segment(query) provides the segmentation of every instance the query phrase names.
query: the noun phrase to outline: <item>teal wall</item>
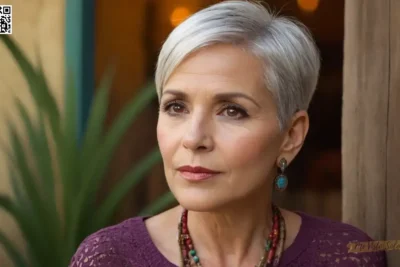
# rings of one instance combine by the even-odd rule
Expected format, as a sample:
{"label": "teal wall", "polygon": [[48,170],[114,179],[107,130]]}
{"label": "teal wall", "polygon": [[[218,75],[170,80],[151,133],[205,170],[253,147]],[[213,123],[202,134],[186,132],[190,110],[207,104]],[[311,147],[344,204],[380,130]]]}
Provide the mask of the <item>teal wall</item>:
{"label": "teal wall", "polygon": [[85,129],[94,92],[95,82],[94,70],[95,66],[94,57],[95,35],[95,0],[66,0],[65,47],[65,69],[67,78],[72,76],[75,82],[75,88],[77,88],[78,104],[78,137],[81,141]]}

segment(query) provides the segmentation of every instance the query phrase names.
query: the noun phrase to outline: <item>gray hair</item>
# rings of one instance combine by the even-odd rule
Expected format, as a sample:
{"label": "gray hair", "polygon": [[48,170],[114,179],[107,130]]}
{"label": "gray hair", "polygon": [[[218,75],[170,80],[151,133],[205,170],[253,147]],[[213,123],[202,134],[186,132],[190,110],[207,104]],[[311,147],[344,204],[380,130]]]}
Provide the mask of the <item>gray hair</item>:
{"label": "gray hair", "polygon": [[158,59],[155,78],[157,93],[160,100],[163,88],[173,72],[182,61],[190,54],[201,48],[215,44],[229,44],[242,46],[248,51],[261,60],[265,66],[264,77],[266,87],[272,94],[276,101],[278,112],[278,118],[281,129],[285,128],[296,111],[301,110],[307,110],[317,85],[320,66],[320,58],[318,50],[310,33],[304,25],[293,20],[272,14],[260,4],[243,1],[224,1],[204,9],[192,15],[173,30],[163,45]]}

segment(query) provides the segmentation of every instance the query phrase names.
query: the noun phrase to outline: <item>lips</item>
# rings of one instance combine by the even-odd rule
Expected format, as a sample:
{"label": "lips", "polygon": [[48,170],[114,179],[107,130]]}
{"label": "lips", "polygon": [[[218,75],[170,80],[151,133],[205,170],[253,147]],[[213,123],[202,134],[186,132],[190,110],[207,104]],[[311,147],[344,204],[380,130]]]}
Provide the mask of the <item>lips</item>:
{"label": "lips", "polygon": [[199,173],[203,173],[216,174],[220,172],[212,170],[199,166],[194,166],[194,167],[186,165],[187,166],[183,166],[177,169],[180,170],[178,171],[185,172]]}
{"label": "lips", "polygon": [[199,181],[206,180],[215,176],[220,173],[220,172],[212,170],[199,166],[193,166],[195,167],[189,166],[181,166],[183,167],[178,168],[178,170],[183,178],[189,181]]}

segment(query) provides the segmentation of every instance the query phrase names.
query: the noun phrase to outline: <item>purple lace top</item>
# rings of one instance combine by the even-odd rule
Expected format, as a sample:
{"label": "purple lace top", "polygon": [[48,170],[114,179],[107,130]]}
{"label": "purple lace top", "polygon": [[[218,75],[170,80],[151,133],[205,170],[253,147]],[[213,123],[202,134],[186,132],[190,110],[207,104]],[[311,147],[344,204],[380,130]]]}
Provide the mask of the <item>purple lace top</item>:
{"label": "purple lace top", "polygon": [[[322,266],[332,266],[347,267],[356,266],[381,267],[386,266],[386,256],[384,252],[348,252],[347,243],[352,242],[363,242],[372,240],[368,235],[351,225],[305,214],[301,212],[296,212],[303,218],[300,230],[291,246],[284,251],[279,266],[301,267]],[[101,230],[91,235],[84,240],[71,260],[70,267],[83,267],[102,266],[123,267],[127,266],[138,267],[178,267],[166,259],[158,250],[152,241],[144,222],[145,217],[135,217],[113,226]]]}

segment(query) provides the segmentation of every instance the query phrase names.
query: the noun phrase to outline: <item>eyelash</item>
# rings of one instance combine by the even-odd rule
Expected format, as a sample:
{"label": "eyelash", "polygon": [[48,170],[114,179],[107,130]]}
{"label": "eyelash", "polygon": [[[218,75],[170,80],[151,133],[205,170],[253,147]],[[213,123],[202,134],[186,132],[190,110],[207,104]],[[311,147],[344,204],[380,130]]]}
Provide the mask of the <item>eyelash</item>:
{"label": "eyelash", "polygon": [[[241,117],[234,119],[238,120],[246,118],[249,116],[246,110],[239,106],[235,104],[229,103],[227,103],[223,105],[223,107],[222,111],[229,110],[227,109],[232,109],[239,113]],[[181,114],[179,113],[174,113],[170,111],[170,108],[176,105],[182,108],[185,108],[184,104],[180,101],[176,100],[173,100],[162,105],[162,111],[165,112],[171,116],[178,116]]]}

